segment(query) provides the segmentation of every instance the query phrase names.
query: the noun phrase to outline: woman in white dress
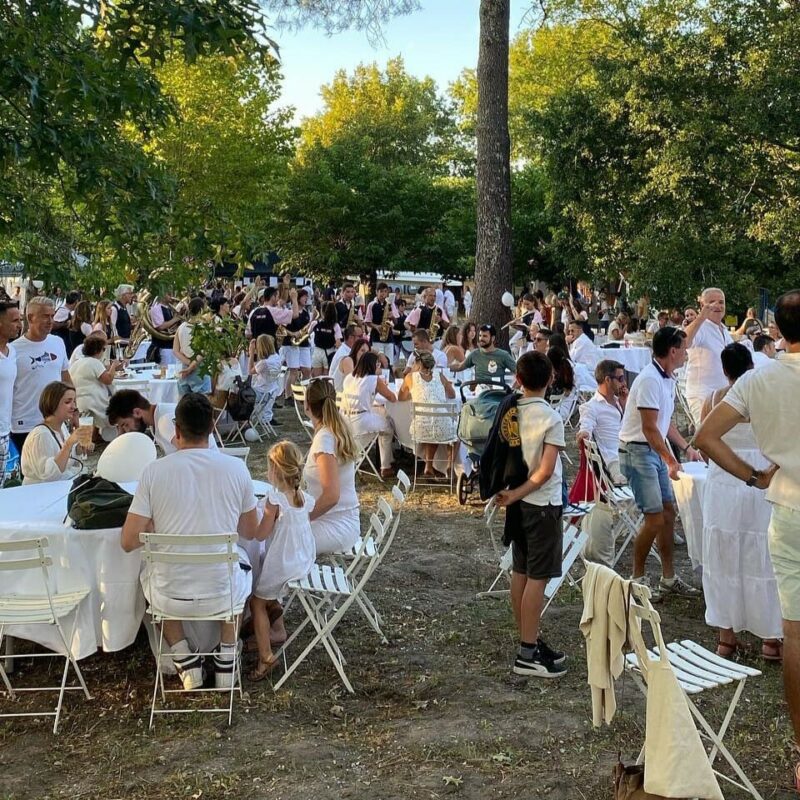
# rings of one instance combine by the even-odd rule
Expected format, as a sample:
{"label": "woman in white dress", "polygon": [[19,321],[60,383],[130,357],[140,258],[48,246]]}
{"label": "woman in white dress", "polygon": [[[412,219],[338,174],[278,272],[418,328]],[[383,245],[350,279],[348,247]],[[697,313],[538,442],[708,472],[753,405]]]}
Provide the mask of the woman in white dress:
{"label": "woman in white dress", "polygon": [[[79,432],[75,389],[57,380],[47,385],[40,396],[39,405],[44,421],[33,428],[26,438],[22,449],[21,466],[24,477],[23,484],[70,480],[80,473],[82,465],[75,450],[80,442],[90,447],[91,433],[89,429]],[[72,432],[68,432],[67,423],[73,426]]]}
{"label": "woman in white dress", "polygon": [[370,342],[366,339],[362,338],[356,340],[353,345],[349,355],[344,357],[338,364],[333,376],[334,387],[337,392],[341,392],[343,389],[344,381],[347,376],[351,375],[361,356],[370,350]]}
{"label": "woman in white dress", "polygon": [[465,311],[465,315],[468,320],[469,316],[470,318],[473,299],[472,293],[469,286],[465,285],[464,288],[463,302]]}
{"label": "woman in white dress", "polygon": [[[730,658],[739,647],[735,633],[746,630],[762,639],[762,655],[769,660],[781,660],[782,621],[776,582],[768,549],[768,530],[771,512],[764,490],[747,486],[711,461],[703,497],[703,586],[706,603],[706,623],[719,628],[718,655]],[[758,469],[766,469],[770,464],[759,450],[749,423],[740,423],[722,438],[741,457]],[[721,352],[723,369],[730,385],[754,366],[750,351],[741,344],[729,344]],[[702,420],[728,391],[729,387],[713,393],[706,401],[701,416]]]}
{"label": "woman in white dress", "polygon": [[267,477],[272,489],[265,499],[263,516],[258,529],[257,538],[268,543],[258,579],[254,588],[250,604],[259,657],[256,667],[249,676],[254,681],[264,680],[278,662],[271,649],[271,639],[286,641],[281,602],[287,593],[287,583],[305,577],[313,567],[316,556],[315,540],[311,529],[310,514],[315,504],[314,498],[300,489],[303,476],[303,464],[301,452],[291,441],[281,441],[269,450]]}
{"label": "woman in white dress", "polygon": [[[455,399],[455,391],[452,384],[440,370],[437,376],[434,371],[435,361],[431,353],[420,352],[412,370],[405,378],[397,396],[400,401],[410,400],[416,403],[443,403]],[[439,445],[435,442],[455,438],[455,420],[444,418],[434,418],[420,417],[412,418],[410,434],[415,441],[422,442],[423,454],[425,462],[424,476],[431,478],[444,477],[434,469],[434,459]],[[451,445],[448,461],[452,468],[453,449]]]}
{"label": "woman in white dress", "polygon": [[252,378],[252,387],[256,394],[259,403],[264,403],[261,407],[261,419],[267,423],[271,424],[273,420],[273,408],[275,400],[282,391],[281,378],[282,361],[280,356],[276,351],[273,336],[262,334],[250,342],[249,351],[248,371]]}
{"label": "woman in white dress", "polygon": [[359,502],[355,487],[355,463],[359,450],[351,432],[336,406],[336,392],[329,379],[313,379],[306,388],[305,411],[314,425],[314,434],[304,469],[307,492],[315,498],[315,504],[310,517],[317,555],[346,552],[358,543],[360,536]]}
{"label": "woman in white dress", "polygon": [[111,393],[110,387],[120,362],[115,360],[107,368],[102,360],[106,347],[106,342],[99,337],[89,336],[83,341],[83,357],[70,367],[70,373],[75,387],[77,407],[81,415],[91,415],[94,419],[94,424],[104,441],[110,442],[117,436],[116,428],[109,424],[106,414],[106,409]]}
{"label": "woman in white dress", "polygon": [[381,369],[377,354],[369,352],[363,354],[356,364],[352,374],[346,377],[343,384],[341,407],[342,414],[348,422],[357,440],[368,440],[377,432],[381,467],[381,477],[389,477],[393,474],[392,467],[393,460],[392,443],[394,432],[392,422],[385,414],[385,409],[376,410],[375,399],[378,394],[389,402],[396,402],[397,397],[380,375]]}

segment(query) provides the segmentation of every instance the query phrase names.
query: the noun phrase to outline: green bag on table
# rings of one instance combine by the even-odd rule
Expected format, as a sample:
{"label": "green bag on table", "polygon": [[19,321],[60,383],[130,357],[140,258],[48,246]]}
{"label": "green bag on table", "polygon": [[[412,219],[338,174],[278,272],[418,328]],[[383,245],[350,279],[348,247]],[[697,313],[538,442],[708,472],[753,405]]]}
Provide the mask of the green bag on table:
{"label": "green bag on table", "polygon": [[124,524],[133,496],[116,483],[97,476],[81,475],[75,479],[68,497],[68,515],[77,529],[88,530],[119,528]]}

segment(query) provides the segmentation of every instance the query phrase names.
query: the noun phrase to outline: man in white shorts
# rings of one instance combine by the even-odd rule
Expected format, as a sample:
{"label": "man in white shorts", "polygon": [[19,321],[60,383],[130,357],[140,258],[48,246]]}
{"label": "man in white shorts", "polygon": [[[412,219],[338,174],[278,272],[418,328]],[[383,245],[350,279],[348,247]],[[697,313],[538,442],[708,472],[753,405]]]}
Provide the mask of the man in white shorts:
{"label": "man in white shorts", "polygon": [[[304,380],[308,380],[311,376],[311,347],[309,329],[311,318],[308,306],[311,292],[307,289],[302,289],[297,295],[298,314],[288,323],[284,324],[288,334],[285,338],[282,348],[282,356],[287,368],[285,388],[285,395],[287,403],[292,397],[291,385],[298,382],[298,371]],[[296,334],[297,338],[293,338],[292,334]]]}
{"label": "man in white shorts", "polygon": [[[766,499],[773,505],[768,539],[770,555],[777,583],[783,621],[783,655],[784,687],[796,744],[800,744],[800,442],[797,437],[800,407],[800,290],[793,290],[777,298],[775,320],[785,341],[786,352],[766,365],[748,372],[739,379],[705,419],[695,437],[696,445],[721,467],[750,486],[766,490]],[[757,470],[737,455],[722,437],[736,425],[748,421],[751,425],[759,448],[773,466],[763,471]],[[800,790],[800,762],[795,767],[795,788]]]}
{"label": "man in white shorts", "polygon": [[[209,448],[208,441],[212,426],[212,407],[206,395],[191,393],[184,396],[177,405],[175,415],[177,452],[149,464],[143,472],[121,533],[121,547],[128,553],[142,546],[138,536],[143,532],[195,535],[238,532],[243,539],[250,540],[255,537],[259,521],[250,473],[242,461]],[[163,634],[185,690],[201,689],[205,677],[201,658],[185,637],[181,618],[212,616],[223,612],[231,606],[231,583],[227,564],[156,564],[151,572],[146,567],[141,574],[142,589],[149,603],[178,619],[163,621]],[[236,675],[237,624],[220,622],[220,642],[213,658],[216,688],[229,688]],[[239,563],[234,567],[232,584],[234,612],[240,614],[251,592],[252,579],[251,568],[244,549],[238,547]],[[179,546],[171,546],[170,551],[183,552]]]}

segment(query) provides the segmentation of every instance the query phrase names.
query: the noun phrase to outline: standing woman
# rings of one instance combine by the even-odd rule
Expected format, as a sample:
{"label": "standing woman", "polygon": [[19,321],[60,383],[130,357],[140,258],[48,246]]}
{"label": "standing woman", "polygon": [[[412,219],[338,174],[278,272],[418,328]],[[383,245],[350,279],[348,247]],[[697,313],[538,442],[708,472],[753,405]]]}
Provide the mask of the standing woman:
{"label": "standing woman", "polygon": [[470,287],[465,284],[464,288],[463,301],[465,312],[465,316],[468,320],[470,318],[473,299],[472,293]]}
{"label": "standing woman", "polygon": [[111,316],[111,302],[106,300],[102,300],[97,303],[95,310],[94,318],[91,330],[94,332],[99,331],[104,332],[108,340],[112,336]]}
{"label": "standing woman", "polygon": [[68,325],[68,334],[69,338],[68,355],[79,345],[83,344],[84,339],[92,332],[92,316],[90,303],[82,299],[76,306]]}
{"label": "standing woman", "polygon": [[344,379],[341,406],[342,415],[347,419],[357,440],[361,437],[369,437],[375,433],[379,434],[378,441],[381,465],[381,477],[388,477],[393,474],[392,467],[393,460],[392,443],[394,432],[391,421],[383,414],[378,412],[374,407],[376,395],[382,396],[389,402],[396,402],[397,398],[380,375],[381,369],[377,354],[368,351],[360,357],[352,373]]}
{"label": "standing woman", "polygon": [[305,411],[313,423],[314,433],[304,470],[307,489],[316,501],[310,515],[311,525],[316,545],[316,556],[347,551],[358,543],[360,536],[359,503],[355,487],[355,468],[359,449],[346,422],[336,407],[336,391],[328,379],[315,379],[308,384],[305,401]]}

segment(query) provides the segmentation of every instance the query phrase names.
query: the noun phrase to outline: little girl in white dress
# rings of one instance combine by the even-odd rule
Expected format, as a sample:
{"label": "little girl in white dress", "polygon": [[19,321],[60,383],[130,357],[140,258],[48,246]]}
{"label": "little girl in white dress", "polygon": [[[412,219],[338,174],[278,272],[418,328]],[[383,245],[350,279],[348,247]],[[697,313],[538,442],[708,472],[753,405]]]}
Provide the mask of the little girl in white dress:
{"label": "little girl in white dress", "polygon": [[316,556],[315,542],[310,523],[309,515],[315,504],[314,498],[300,490],[303,461],[300,451],[292,442],[283,441],[273,445],[268,454],[268,480],[272,487],[265,501],[263,517],[259,526],[257,538],[262,541],[267,540],[267,549],[250,604],[259,656],[257,666],[248,677],[256,681],[265,679],[278,662],[271,649],[270,628],[278,622],[282,628],[282,610],[280,601],[287,592],[287,582],[305,577],[314,564]]}

